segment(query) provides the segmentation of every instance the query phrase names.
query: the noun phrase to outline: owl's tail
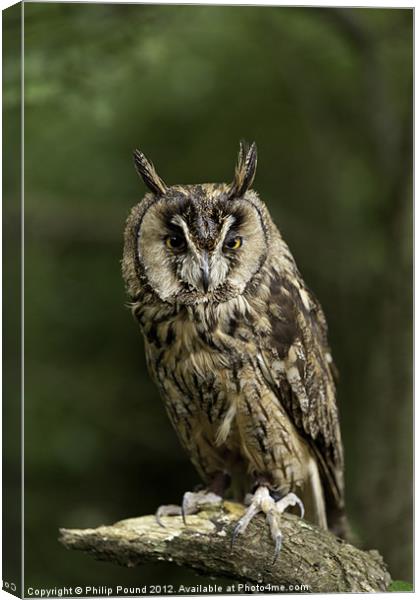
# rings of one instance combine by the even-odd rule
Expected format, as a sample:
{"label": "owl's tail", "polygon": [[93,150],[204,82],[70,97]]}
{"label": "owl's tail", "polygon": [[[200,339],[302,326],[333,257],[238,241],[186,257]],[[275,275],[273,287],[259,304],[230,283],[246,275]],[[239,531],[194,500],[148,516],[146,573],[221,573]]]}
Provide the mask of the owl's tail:
{"label": "owl's tail", "polygon": [[322,496],[324,503],[327,524],[327,528],[338,537],[350,542],[356,542],[355,536],[352,531],[346,513],[344,497],[344,484],[342,468],[337,469],[332,461],[327,461],[316,446],[312,446],[316,459],[318,480],[322,488]]}
{"label": "owl's tail", "polygon": [[329,530],[337,536],[348,541],[355,541],[355,537],[352,532],[346,514],[343,492],[343,485],[338,486],[337,483],[332,481],[331,474],[326,475],[325,470],[319,469],[319,465],[314,458],[311,458],[308,468],[309,474],[309,480],[304,493],[304,499],[305,511],[308,519],[319,526]]}

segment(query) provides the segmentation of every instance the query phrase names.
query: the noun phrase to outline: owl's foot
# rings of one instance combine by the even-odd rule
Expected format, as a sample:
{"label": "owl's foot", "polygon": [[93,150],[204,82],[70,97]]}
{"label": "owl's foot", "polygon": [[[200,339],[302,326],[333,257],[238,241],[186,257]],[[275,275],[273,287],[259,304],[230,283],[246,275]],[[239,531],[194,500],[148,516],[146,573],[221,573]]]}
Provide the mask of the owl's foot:
{"label": "owl's foot", "polygon": [[186,492],[183,497],[182,505],[164,505],[159,507],[155,515],[157,523],[162,527],[165,527],[161,520],[162,517],[169,516],[182,516],[185,525],[186,523],[186,516],[194,514],[198,512],[206,506],[213,505],[219,506],[223,503],[222,497],[214,493],[203,490],[198,492]]}
{"label": "owl's foot", "polygon": [[155,514],[155,518],[157,523],[163,528],[166,527],[161,520],[162,517],[171,516],[179,516],[182,514],[181,507],[177,505],[162,505],[158,507],[158,508]]}
{"label": "owl's foot", "polygon": [[299,505],[302,519],[304,515],[304,507],[302,501],[293,493],[289,493],[276,502],[272,497],[268,488],[264,486],[259,486],[252,497],[250,504],[247,510],[235,526],[232,536],[231,545],[232,547],[238,535],[244,533],[252,519],[260,512],[264,513],[270,529],[271,536],[275,544],[275,548],[273,564],[274,564],[280,552],[283,538],[280,528],[280,524],[281,514],[289,507]]}

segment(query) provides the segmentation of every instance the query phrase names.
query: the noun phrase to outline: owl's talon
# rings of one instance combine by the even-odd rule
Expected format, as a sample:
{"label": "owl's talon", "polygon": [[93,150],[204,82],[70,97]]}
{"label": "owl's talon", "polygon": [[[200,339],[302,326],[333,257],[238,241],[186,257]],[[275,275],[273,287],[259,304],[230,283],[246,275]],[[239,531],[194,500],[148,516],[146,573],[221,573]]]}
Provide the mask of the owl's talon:
{"label": "owl's talon", "polygon": [[282,532],[279,532],[276,537],[275,542],[275,546],[274,557],[272,563],[272,565],[274,565],[280,553],[282,545],[283,537],[281,533]]}
{"label": "owl's talon", "polygon": [[297,495],[293,493],[289,493],[280,500],[276,502],[276,508],[280,514],[284,512],[288,507],[293,506],[298,506],[300,510],[300,517],[303,518],[305,513],[305,511],[303,503]]}
{"label": "owl's talon", "polygon": [[186,492],[183,497],[181,508],[181,512],[184,525],[187,525],[186,516],[188,514],[194,514],[194,512],[198,512],[198,506],[194,502],[194,498],[202,492]]}
{"label": "owl's talon", "polygon": [[232,534],[230,548],[231,552],[233,551],[233,547],[237,537],[239,533],[239,530],[241,525],[240,521],[239,521],[234,528]]}
{"label": "owl's talon", "polygon": [[186,516],[186,511],[188,508],[187,502],[186,501],[186,497],[189,492],[188,491],[185,495],[184,493],[183,500],[181,506],[181,513],[183,522],[185,526],[187,525]]}
{"label": "owl's talon", "polygon": [[161,517],[168,516],[177,516],[181,515],[181,508],[176,505],[162,505],[156,510],[155,517],[156,521],[162,528],[166,527],[162,521],[161,522]]}
{"label": "owl's talon", "polygon": [[304,513],[304,507],[302,501],[293,493],[289,493],[280,500],[276,502],[270,495],[269,489],[265,486],[260,486],[255,492],[252,500],[244,515],[240,518],[233,531],[231,542],[231,550],[238,535],[244,533],[254,516],[261,512],[265,513],[267,522],[269,526],[271,536],[275,544],[273,564],[276,562],[281,550],[283,538],[279,525],[280,515],[290,506],[299,506],[302,518]]}

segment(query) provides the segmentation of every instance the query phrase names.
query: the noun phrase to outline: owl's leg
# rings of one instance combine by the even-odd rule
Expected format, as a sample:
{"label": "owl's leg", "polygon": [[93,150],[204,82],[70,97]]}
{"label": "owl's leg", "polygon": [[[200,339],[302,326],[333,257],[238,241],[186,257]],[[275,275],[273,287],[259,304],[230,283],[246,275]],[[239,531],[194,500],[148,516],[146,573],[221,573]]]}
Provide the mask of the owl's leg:
{"label": "owl's leg", "polygon": [[198,512],[206,506],[213,505],[218,506],[222,504],[223,500],[222,495],[228,486],[230,479],[228,475],[224,473],[218,473],[214,478],[209,486],[203,490],[191,492],[186,492],[183,497],[182,506],[172,505],[168,505],[160,506],[157,511],[155,516],[157,521],[160,526],[165,527],[160,518],[166,516],[182,516],[185,525],[186,523],[186,516],[194,514]]}
{"label": "owl's leg", "polygon": [[232,547],[238,535],[244,533],[252,519],[259,513],[263,512],[266,516],[272,538],[275,544],[275,548],[273,564],[276,560],[280,552],[283,538],[280,528],[280,521],[281,515],[289,506],[299,506],[302,519],[304,515],[304,507],[302,501],[293,493],[289,493],[277,501],[271,496],[269,488],[265,486],[259,486],[255,492],[250,502],[248,509],[235,526],[232,536],[231,543]]}

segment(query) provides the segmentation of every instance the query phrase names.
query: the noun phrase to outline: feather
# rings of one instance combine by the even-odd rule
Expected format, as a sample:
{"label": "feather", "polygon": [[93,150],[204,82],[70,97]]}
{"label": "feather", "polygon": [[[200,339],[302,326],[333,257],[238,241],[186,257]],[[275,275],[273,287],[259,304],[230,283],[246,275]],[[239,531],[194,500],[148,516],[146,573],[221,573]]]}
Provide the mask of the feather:
{"label": "feather", "polygon": [[265,364],[271,367],[272,374],[276,372],[274,365],[279,359],[284,360],[287,384],[290,388],[291,394],[285,393],[284,375],[272,375],[266,382],[271,385],[276,379],[275,390],[278,398],[299,431],[308,442],[317,460],[323,482],[327,505],[327,513],[341,516],[344,509],[343,456],[338,414],[336,405],[331,353],[327,343],[326,321],[319,303],[300,278],[296,268],[295,279],[285,275],[282,277],[274,273],[271,288],[270,305],[278,307],[277,311],[271,311],[271,322],[273,334],[269,345],[262,349]]}
{"label": "feather", "polygon": [[163,195],[167,190],[167,186],[158,175],[152,162],[148,160],[144,154],[140,150],[136,149],[133,153],[134,160],[136,169],[138,173],[142,178],[147,187],[156,195]]}
{"label": "feather", "polygon": [[252,185],[255,176],[257,164],[257,148],[255,142],[250,145],[243,140],[241,140],[235,172],[234,180],[231,185],[230,196],[241,197]]}

